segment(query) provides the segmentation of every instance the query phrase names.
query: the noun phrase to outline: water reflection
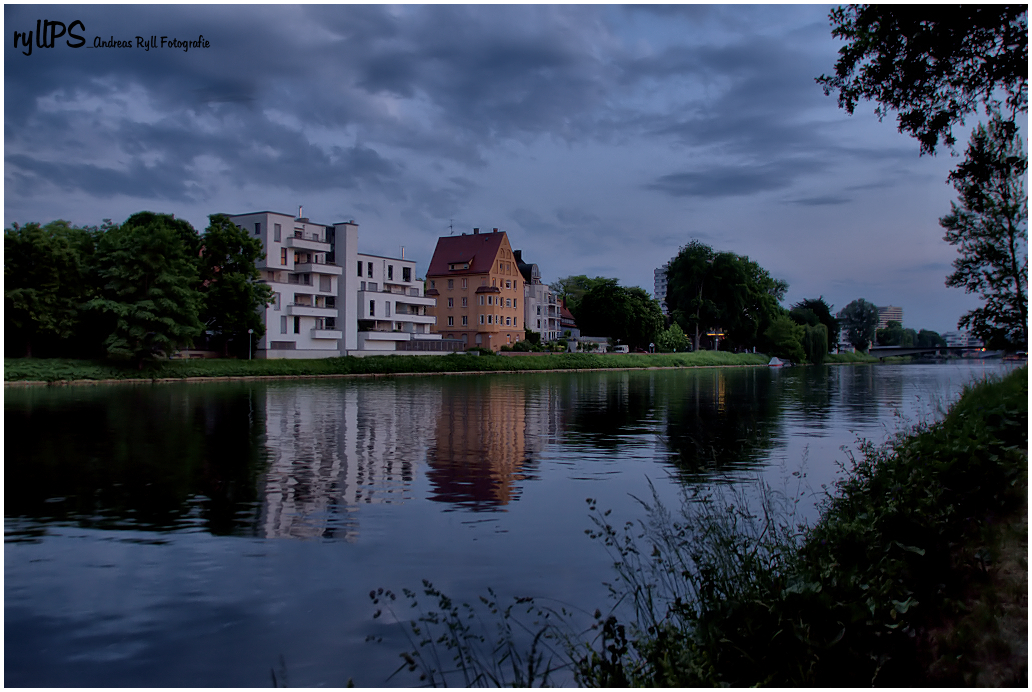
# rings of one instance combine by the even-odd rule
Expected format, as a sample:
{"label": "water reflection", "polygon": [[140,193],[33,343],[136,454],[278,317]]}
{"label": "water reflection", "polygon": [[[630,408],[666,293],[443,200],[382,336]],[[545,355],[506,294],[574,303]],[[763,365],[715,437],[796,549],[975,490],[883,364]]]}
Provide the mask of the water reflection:
{"label": "water reflection", "polygon": [[263,452],[261,426],[256,424],[254,413],[256,402],[251,389],[226,384],[219,386],[170,387],[54,388],[5,391],[5,515],[109,529],[132,528],[167,530],[196,525],[213,534],[234,533],[253,526],[257,495],[257,478]]}

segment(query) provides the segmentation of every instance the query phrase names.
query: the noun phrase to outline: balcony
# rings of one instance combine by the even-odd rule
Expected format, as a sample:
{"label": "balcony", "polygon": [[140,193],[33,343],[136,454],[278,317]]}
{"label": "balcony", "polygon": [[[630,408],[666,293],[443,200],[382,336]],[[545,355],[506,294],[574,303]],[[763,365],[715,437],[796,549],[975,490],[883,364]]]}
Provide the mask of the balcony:
{"label": "balcony", "polygon": [[298,272],[323,274],[342,275],[342,268],[334,264],[322,263],[298,263],[294,265],[293,271]]}
{"label": "balcony", "polygon": [[436,299],[432,297],[416,296],[399,296],[395,301],[399,308],[404,305],[428,307],[433,307],[437,304]]}
{"label": "balcony", "polygon": [[313,328],[310,333],[312,339],[327,339],[338,340],[343,338],[342,331],[331,329],[327,329]]}
{"label": "balcony", "polygon": [[292,303],[286,305],[286,315],[291,316],[330,317],[338,317],[338,312],[336,308],[317,307],[310,305]]}
{"label": "balcony", "polygon": [[429,315],[418,315],[398,312],[391,319],[397,322],[404,322],[416,324],[436,324],[436,317]]}
{"label": "balcony", "polygon": [[306,235],[300,231],[295,231],[294,235],[286,237],[283,242],[283,245],[288,248],[309,250],[323,252],[327,252],[331,250],[330,244],[316,234],[310,234]]}

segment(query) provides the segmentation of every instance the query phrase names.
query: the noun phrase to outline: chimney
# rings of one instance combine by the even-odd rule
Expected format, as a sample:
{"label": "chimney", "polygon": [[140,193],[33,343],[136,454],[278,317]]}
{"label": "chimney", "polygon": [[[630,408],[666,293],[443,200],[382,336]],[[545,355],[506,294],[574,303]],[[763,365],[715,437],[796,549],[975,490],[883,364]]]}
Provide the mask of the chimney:
{"label": "chimney", "polygon": [[493,228],[493,233],[497,233],[498,232],[498,228]]}
{"label": "chimney", "polygon": [[303,206],[298,205],[300,206],[299,207],[298,218],[304,218],[303,211]]}
{"label": "chimney", "polygon": [[475,235],[479,233],[479,228],[474,228],[473,230],[473,234]]}
{"label": "chimney", "polygon": [[405,247],[403,246],[401,246],[401,259],[405,259]]}

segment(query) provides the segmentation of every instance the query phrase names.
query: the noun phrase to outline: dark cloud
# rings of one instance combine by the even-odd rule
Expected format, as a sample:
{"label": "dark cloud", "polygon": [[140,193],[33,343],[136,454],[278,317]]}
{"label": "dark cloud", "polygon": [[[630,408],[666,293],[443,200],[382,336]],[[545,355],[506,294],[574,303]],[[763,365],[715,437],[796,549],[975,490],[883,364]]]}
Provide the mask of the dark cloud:
{"label": "dark cloud", "polygon": [[679,197],[728,197],[749,195],[783,189],[791,186],[797,177],[805,173],[813,173],[822,166],[815,161],[786,161],[769,164],[744,164],[736,166],[716,165],[701,170],[667,174],[645,185],[646,189],[655,190]]}
{"label": "dark cloud", "polygon": [[846,204],[853,200],[848,198],[837,196],[826,195],[822,196],[787,200],[784,203],[805,206],[829,206]]}

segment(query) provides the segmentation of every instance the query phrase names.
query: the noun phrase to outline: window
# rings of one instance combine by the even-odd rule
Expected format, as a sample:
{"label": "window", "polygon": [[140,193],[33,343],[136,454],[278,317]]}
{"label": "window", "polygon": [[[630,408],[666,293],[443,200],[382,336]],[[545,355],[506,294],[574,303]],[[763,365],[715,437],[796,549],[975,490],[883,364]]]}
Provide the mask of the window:
{"label": "window", "polygon": [[361,281],[360,284],[360,291],[364,291],[367,289],[367,285],[365,281]]}
{"label": "window", "polygon": [[517,299],[514,298],[513,301],[513,307],[516,308],[517,306]]}
{"label": "window", "polygon": [[[485,322],[485,317],[482,313],[479,317],[479,322],[482,326]],[[478,337],[478,343],[479,341],[479,335]]]}
{"label": "window", "polygon": [[435,288],[435,281],[433,280],[430,281],[430,286],[432,289]]}
{"label": "window", "polygon": [[363,276],[362,267],[362,262],[358,261],[357,265],[358,271],[357,275],[358,277],[362,277]]}
{"label": "window", "polygon": [[537,311],[537,315],[541,315],[541,307],[539,304],[536,308]]}
{"label": "window", "polygon": [[405,282],[411,282],[411,267],[402,267],[402,280]]}
{"label": "window", "polygon": [[506,307],[512,307],[512,300],[507,298],[506,301]]}
{"label": "window", "polygon": [[482,307],[485,303],[485,300],[483,295],[482,294],[479,298],[479,303]]}
{"label": "window", "polygon": [[447,300],[447,307],[449,308],[453,308],[454,306],[454,299],[449,297]]}
{"label": "window", "polygon": [[385,316],[389,317],[391,314],[391,304],[388,300],[385,304]]}
{"label": "window", "polygon": [[281,293],[273,293],[273,302],[274,310],[279,311],[281,308]]}
{"label": "window", "polygon": [[281,265],[286,266],[288,262],[287,263],[288,257],[288,252],[286,248],[281,248]]}
{"label": "window", "polygon": [[508,289],[512,288],[512,282],[508,280],[505,283],[505,288]]}
{"label": "window", "polygon": [[492,296],[488,296],[487,299],[487,303],[488,305],[492,305]]}
{"label": "window", "polygon": [[389,280],[393,280],[393,265],[387,265],[387,279]]}
{"label": "window", "polygon": [[468,287],[468,279],[463,278],[461,281],[461,285],[463,289],[467,289]]}
{"label": "window", "polygon": [[295,315],[294,320],[293,330],[294,334],[300,334],[300,317]]}
{"label": "window", "polygon": [[505,321],[506,326],[511,326],[511,318],[509,317],[507,317],[505,318],[506,322]]}
{"label": "window", "polygon": [[255,223],[254,226],[255,230],[254,233],[256,236],[260,235],[261,231],[261,223]]}
{"label": "window", "polygon": [[369,315],[371,316],[375,316],[375,302],[376,301],[370,300],[369,305]]}
{"label": "window", "polygon": [[492,324],[493,316],[491,315],[487,315],[487,322],[488,324]]}
{"label": "window", "polygon": [[278,224],[274,224],[274,242],[281,242],[281,224],[276,223]]}
{"label": "window", "polygon": [[468,317],[464,315],[461,318],[461,322],[462,326],[468,326]]}
{"label": "window", "polygon": [[332,277],[324,275],[320,275],[320,291],[325,292],[330,292],[332,289]]}
{"label": "window", "polygon": [[452,316],[448,316],[447,321],[447,326],[454,326],[454,319]]}
{"label": "window", "polygon": [[465,308],[466,307],[468,307],[468,298],[466,297],[462,297],[461,300],[461,306]]}
{"label": "window", "polygon": [[280,321],[280,334],[288,334],[288,320],[286,316],[281,316]]}
{"label": "window", "polygon": [[452,279],[448,279],[447,282],[447,288],[449,289],[453,289],[454,287],[454,280]]}
{"label": "window", "polygon": [[537,327],[539,331],[541,328],[541,321],[539,318],[537,321]]}
{"label": "window", "polygon": [[373,275],[373,263],[368,261],[367,266],[367,277],[372,279]]}

